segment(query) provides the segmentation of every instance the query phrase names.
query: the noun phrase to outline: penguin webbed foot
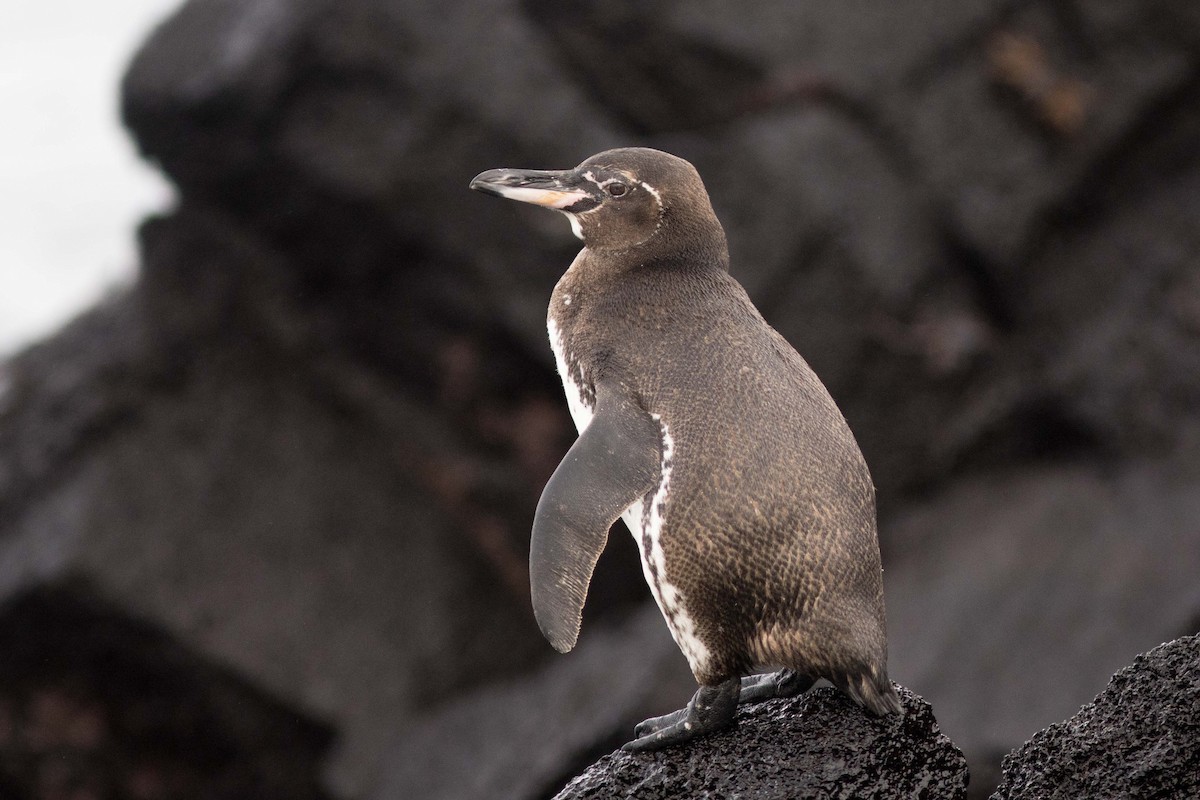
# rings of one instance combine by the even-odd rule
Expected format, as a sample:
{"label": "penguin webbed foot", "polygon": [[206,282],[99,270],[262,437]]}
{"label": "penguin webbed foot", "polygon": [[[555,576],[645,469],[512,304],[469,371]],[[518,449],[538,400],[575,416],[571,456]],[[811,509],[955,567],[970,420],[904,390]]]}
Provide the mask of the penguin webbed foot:
{"label": "penguin webbed foot", "polygon": [[631,752],[643,752],[669,747],[730,727],[734,723],[741,684],[737,677],[714,686],[701,686],[685,708],[662,716],[645,720],[635,727],[636,739],[622,746],[623,750]]}
{"label": "penguin webbed foot", "polygon": [[756,703],[771,699],[797,696],[809,690],[816,681],[812,678],[798,673],[794,670],[785,668],[777,672],[747,676],[741,679],[738,704]]}

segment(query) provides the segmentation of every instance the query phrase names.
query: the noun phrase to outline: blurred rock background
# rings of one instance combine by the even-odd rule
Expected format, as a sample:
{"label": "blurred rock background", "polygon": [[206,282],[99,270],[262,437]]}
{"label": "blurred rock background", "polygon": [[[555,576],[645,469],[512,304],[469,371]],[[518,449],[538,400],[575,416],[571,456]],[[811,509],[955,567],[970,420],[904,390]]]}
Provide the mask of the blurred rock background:
{"label": "blurred rock background", "polygon": [[[1200,11],[1186,0],[1084,3],[993,0],[834,4],[508,0],[431,4],[395,0],[190,0],[144,42],[121,84],[123,116],[140,150],[178,187],[178,206],[141,226],[138,281],[0,368],[0,618],[26,642],[68,609],[88,608],[115,631],[149,629],[170,643],[175,679],[193,687],[234,681],[257,700],[199,699],[212,725],[177,728],[253,754],[254,730],[276,730],[278,709],[296,718],[295,783],[259,789],[268,797],[546,797],[625,737],[638,718],[680,706],[692,679],[648,601],[632,544],[618,526],[593,587],[579,651],[560,658],[540,639],[528,608],[525,548],[536,497],[574,435],[544,338],[544,302],[578,246],[562,219],[467,192],[472,175],[495,166],[567,167],[608,146],[639,144],[670,150],[697,164],[730,237],[735,277],[827,383],[858,436],[879,487],[893,677],[929,700],[944,731],[968,755],[976,797],[997,783],[1000,756],[1094,697],[1138,652],[1200,628],[1200,80]],[[124,635],[98,643],[57,638],[54,675],[25,672],[0,693],[0,782],[29,797],[57,796],[36,787],[125,787],[123,797],[235,796],[229,786],[110,776],[96,785],[87,766],[138,741],[110,710],[127,704],[113,682]],[[80,707],[94,734],[28,738],[46,691],[64,731]],[[55,767],[65,747],[75,771]]]}

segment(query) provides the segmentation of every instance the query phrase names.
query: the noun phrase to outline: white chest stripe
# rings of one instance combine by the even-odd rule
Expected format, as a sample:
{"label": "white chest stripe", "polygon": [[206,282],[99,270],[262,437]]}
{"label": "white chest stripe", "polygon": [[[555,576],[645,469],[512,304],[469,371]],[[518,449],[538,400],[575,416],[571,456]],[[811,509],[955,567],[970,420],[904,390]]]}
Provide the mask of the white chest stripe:
{"label": "white chest stripe", "polygon": [[551,318],[547,323],[549,339],[558,371],[564,386],[564,392],[570,413],[579,433],[583,432],[590,423],[593,416],[593,411],[586,401],[581,387],[577,386],[569,369],[560,330]]}
{"label": "white chest stripe", "polygon": [[[659,483],[652,494],[633,504],[622,513],[621,517],[634,537],[640,551],[644,576],[676,642],[694,672],[701,672],[711,656],[709,649],[697,636],[695,624],[687,610],[685,599],[670,579],[661,540],[661,534],[666,514],[675,454],[675,443],[668,426],[658,414],[651,414],[661,431],[661,458]],[[588,405],[581,387],[576,385],[569,368],[561,333],[551,318],[548,322],[548,333],[557,368],[562,380],[569,410],[579,433],[587,428],[593,417],[593,409]]]}
{"label": "white chest stripe", "polygon": [[641,552],[644,576],[676,642],[694,672],[701,672],[711,656],[709,649],[698,637],[694,622],[687,610],[686,601],[677,587],[671,582],[662,546],[661,535],[666,513],[675,454],[675,443],[665,422],[656,413],[652,418],[660,425],[662,455],[659,483],[654,493],[641,502],[635,503],[621,515],[637,541]]}

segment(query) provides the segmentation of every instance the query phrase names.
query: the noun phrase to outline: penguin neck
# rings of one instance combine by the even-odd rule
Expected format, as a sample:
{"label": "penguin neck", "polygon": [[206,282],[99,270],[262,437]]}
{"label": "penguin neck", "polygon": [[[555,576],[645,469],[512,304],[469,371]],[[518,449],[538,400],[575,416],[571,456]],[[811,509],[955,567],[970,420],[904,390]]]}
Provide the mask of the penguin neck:
{"label": "penguin neck", "polygon": [[547,312],[547,322],[551,340],[562,360],[560,371],[565,367],[572,371],[576,361],[588,363],[601,358],[632,330],[654,317],[661,324],[688,304],[700,287],[718,285],[728,281],[728,257],[722,236],[720,251],[700,256],[694,251],[664,254],[645,260],[635,250],[619,251],[582,249],[553,289]]}
{"label": "penguin neck", "polygon": [[553,341],[555,335],[568,335],[586,296],[592,293],[592,270],[587,263],[589,252],[585,247],[579,253],[554,287],[547,312],[547,320]]}
{"label": "penguin neck", "polygon": [[562,278],[570,284],[598,288],[625,279],[632,273],[659,270],[664,272],[683,271],[703,272],[713,270],[727,273],[729,269],[729,258],[727,245],[723,230],[718,226],[708,231],[709,236],[688,238],[686,246],[673,246],[669,240],[653,241],[622,249],[583,247]]}
{"label": "penguin neck", "polygon": [[652,286],[655,294],[670,294],[672,284],[707,275],[728,275],[729,259],[723,231],[716,227],[719,238],[704,245],[669,249],[640,247],[620,250],[585,247],[581,250],[555,286],[548,311],[548,319],[555,321],[560,331],[565,331],[583,308],[603,299],[614,299],[641,292]]}

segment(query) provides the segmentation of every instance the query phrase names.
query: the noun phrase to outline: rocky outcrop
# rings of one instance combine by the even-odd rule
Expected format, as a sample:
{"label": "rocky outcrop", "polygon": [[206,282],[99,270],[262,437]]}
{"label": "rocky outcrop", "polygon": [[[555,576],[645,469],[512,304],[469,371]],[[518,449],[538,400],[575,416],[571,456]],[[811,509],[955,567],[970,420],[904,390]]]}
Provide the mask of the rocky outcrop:
{"label": "rocky outcrop", "polygon": [[776,700],[738,709],[737,727],[682,747],[648,754],[612,753],[577,777],[555,796],[557,800],[580,800],[632,796],[649,800],[690,797],[723,796],[762,800],[851,797],[862,798],[931,797],[951,799],[965,797],[968,774],[963,754],[940,732],[929,705],[900,686],[899,693],[905,708],[904,715],[877,719],[865,713],[849,699],[832,688],[820,688],[792,700]]}
{"label": "rocky outcrop", "polygon": [[[123,86],[123,114],[141,149],[179,186],[180,206],[143,226],[141,276],[132,288],[0,368],[0,595],[81,572],[109,599],[338,729],[330,782],[341,794],[365,795],[422,729],[451,755],[467,699],[490,696],[494,715],[544,719],[520,679],[553,668],[529,614],[524,561],[530,520],[539,490],[573,437],[542,330],[545,297],[577,246],[562,220],[467,193],[470,176],[494,166],[568,166],[609,145],[643,144],[675,151],[697,164],[729,233],[735,275],[828,384],[860,440],[880,490],[894,677],[932,700],[948,733],[981,765],[1087,699],[1114,669],[1200,614],[1194,570],[1200,312],[1196,197],[1200,197],[1200,19],[1188,3],[1052,5],[994,0],[902,0],[868,14],[842,4],[499,0],[432,4],[398,0],[191,0],[153,34],[133,60]],[[615,626],[645,593],[632,547],[615,540],[594,582],[583,645],[596,621]],[[616,718],[641,712],[652,690],[628,695],[602,726],[577,728],[565,756],[526,784],[542,792],[571,763],[610,748]],[[575,683],[586,697],[603,697],[605,648],[595,648]],[[507,752],[506,728],[470,740],[476,751]]]}
{"label": "rocky outcrop", "polygon": [[1200,750],[1200,636],[1189,636],[1164,644],[1137,658],[1132,665],[1114,675],[1108,687],[1070,719],[1043,730],[1004,759],[1003,780],[992,799],[999,800],[1070,797],[1142,797],[1185,798],[1200,795],[1200,773],[1196,768],[1196,755]]}

